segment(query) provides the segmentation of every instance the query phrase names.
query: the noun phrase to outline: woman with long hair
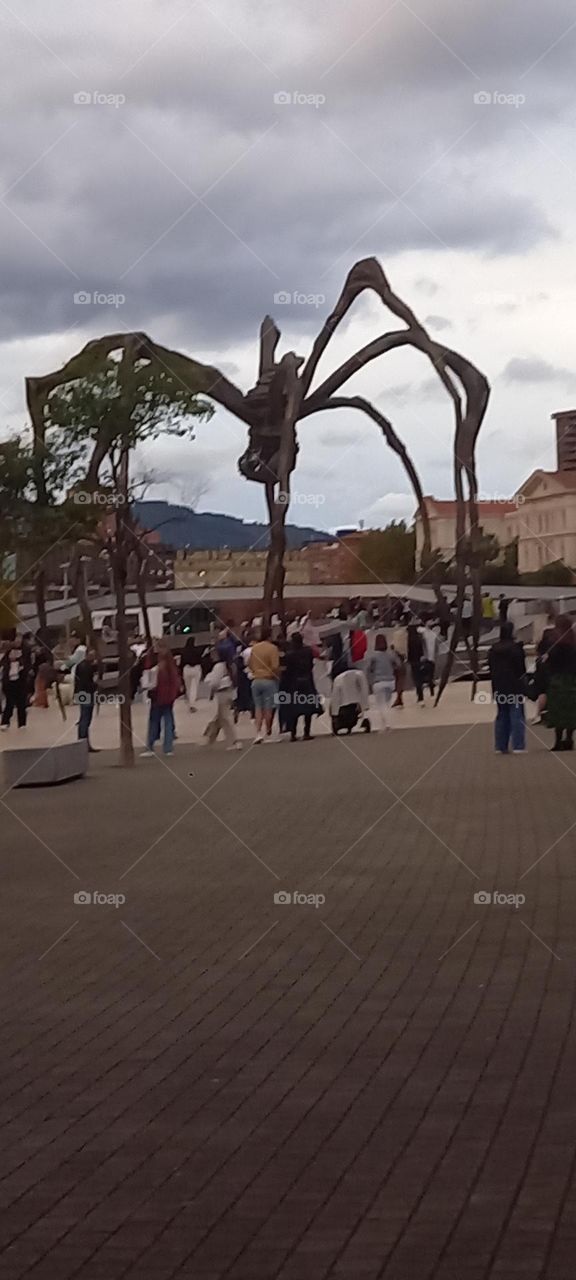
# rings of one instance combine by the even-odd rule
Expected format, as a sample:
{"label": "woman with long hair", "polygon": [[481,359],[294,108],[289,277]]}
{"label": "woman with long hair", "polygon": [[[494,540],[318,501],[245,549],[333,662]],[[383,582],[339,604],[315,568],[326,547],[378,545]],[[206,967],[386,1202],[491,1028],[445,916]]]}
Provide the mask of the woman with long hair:
{"label": "woman with long hair", "polygon": [[154,754],[155,744],[160,738],[163,728],[163,754],[169,756],[173,755],[173,744],[175,732],[173,705],[181,690],[181,677],[172,653],[166,641],[157,641],[154,646],[154,650],[146,660],[145,670],[150,674],[147,683],[150,701],[147,743],[147,747],[141,756],[150,756]]}
{"label": "woman with long hair", "polygon": [[546,669],[549,677],[547,695],[547,725],[555,730],[555,742],[551,749],[555,751],[573,750],[573,738],[576,727],[576,641],[571,616],[561,614],[556,621],[554,635],[546,657]]}

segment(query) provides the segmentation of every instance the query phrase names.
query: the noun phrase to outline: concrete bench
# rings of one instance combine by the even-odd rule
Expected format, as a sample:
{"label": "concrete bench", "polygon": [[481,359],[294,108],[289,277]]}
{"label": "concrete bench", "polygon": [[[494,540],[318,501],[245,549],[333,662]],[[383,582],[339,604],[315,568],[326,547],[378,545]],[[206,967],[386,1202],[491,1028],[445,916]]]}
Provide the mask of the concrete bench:
{"label": "concrete bench", "polygon": [[44,748],[30,748],[8,749],[0,753],[4,787],[9,788],[44,785],[52,785],[79,778],[86,774],[88,763],[88,745],[85,740]]}

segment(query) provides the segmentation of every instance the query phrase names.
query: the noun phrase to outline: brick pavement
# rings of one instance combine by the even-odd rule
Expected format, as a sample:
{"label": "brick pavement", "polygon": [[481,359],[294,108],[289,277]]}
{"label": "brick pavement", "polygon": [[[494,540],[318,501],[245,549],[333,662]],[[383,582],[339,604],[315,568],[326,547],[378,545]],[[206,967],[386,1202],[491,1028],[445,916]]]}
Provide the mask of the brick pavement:
{"label": "brick pavement", "polygon": [[[564,1280],[573,1275],[576,1220],[574,1189],[575,910],[576,762],[546,753],[547,737],[531,730],[526,757],[496,758],[485,725],[251,749],[235,756],[182,746],[168,767],[153,759],[124,774],[107,751],[96,758],[89,779],[65,788],[9,793],[1,809],[2,853],[3,1056],[1,1101],[0,1247],[6,1280],[121,1280],[260,1280],[409,1280],[478,1280],[519,1275]],[[475,891],[524,893],[523,905],[474,904]],[[121,906],[73,903],[80,890],[126,895]],[[275,891],[325,895],[323,904],[274,904]]]}

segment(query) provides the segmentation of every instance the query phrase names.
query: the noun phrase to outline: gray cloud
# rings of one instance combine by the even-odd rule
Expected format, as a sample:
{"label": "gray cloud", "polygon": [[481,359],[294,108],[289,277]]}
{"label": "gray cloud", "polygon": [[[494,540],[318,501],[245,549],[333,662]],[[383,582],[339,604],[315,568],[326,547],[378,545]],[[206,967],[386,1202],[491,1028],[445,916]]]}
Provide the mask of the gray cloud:
{"label": "gray cloud", "polygon": [[514,357],[507,364],[501,376],[509,382],[534,383],[561,382],[565,384],[576,385],[576,371],[554,366],[544,359],[537,357]]}

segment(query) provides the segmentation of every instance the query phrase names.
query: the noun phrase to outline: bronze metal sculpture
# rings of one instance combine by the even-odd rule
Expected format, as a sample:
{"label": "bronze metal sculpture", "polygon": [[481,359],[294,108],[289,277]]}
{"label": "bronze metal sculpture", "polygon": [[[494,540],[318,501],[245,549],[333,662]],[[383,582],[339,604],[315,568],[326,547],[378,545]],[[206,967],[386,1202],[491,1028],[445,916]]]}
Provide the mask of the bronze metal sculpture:
{"label": "bronze metal sculpture", "polygon": [[[388,445],[399,455],[408,475],[422,519],[424,535],[424,563],[431,552],[429,520],[416,468],[389,420],[363,397],[337,394],[351,376],[373,360],[405,345],[421,351],[431,362],[452,403],[455,419],[453,458],[457,510],[456,533],[456,621],[447,661],[438,693],[439,698],[448,679],[462,628],[462,610],[469,571],[473,589],[473,671],[475,684],[481,609],[481,594],[475,446],[491,392],[486,378],[467,358],[432,339],[410,308],[393,292],[377,259],[368,257],[351,269],[336,305],[316,339],[307,361],[290,351],[277,362],[275,356],[280,334],[270,316],[261,325],[259,374],[257,384],[245,394],[216,369],[155,343],[143,333],[112,335],[91,342],[57,373],[27,380],[27,397],[38,448],[42,445],[46,406],[50,393],[61,384],[91,375],[114,350],[122,349],[135,381],[142,363],[154,361],[185,386],[216,401],[249,426],[248,446],[238,462],[241,475],[264,486],[270,522],[270,540],[263,596],[263,615],[269,618],[274,607],[283,612],[285,529],[290,500],[290,481],[298,458],[297,422],[315,413],[340,408],[355,408],[366,414],[379,427]],[[340,322],[363,291],[373,290],[392,314],[402,322],[402,327],[385,333],[355,353],[313,390],[312,385],[320,360]],[[108,446],[105,439],[97,441],[88,466],[86,483],[95,485]]]}

